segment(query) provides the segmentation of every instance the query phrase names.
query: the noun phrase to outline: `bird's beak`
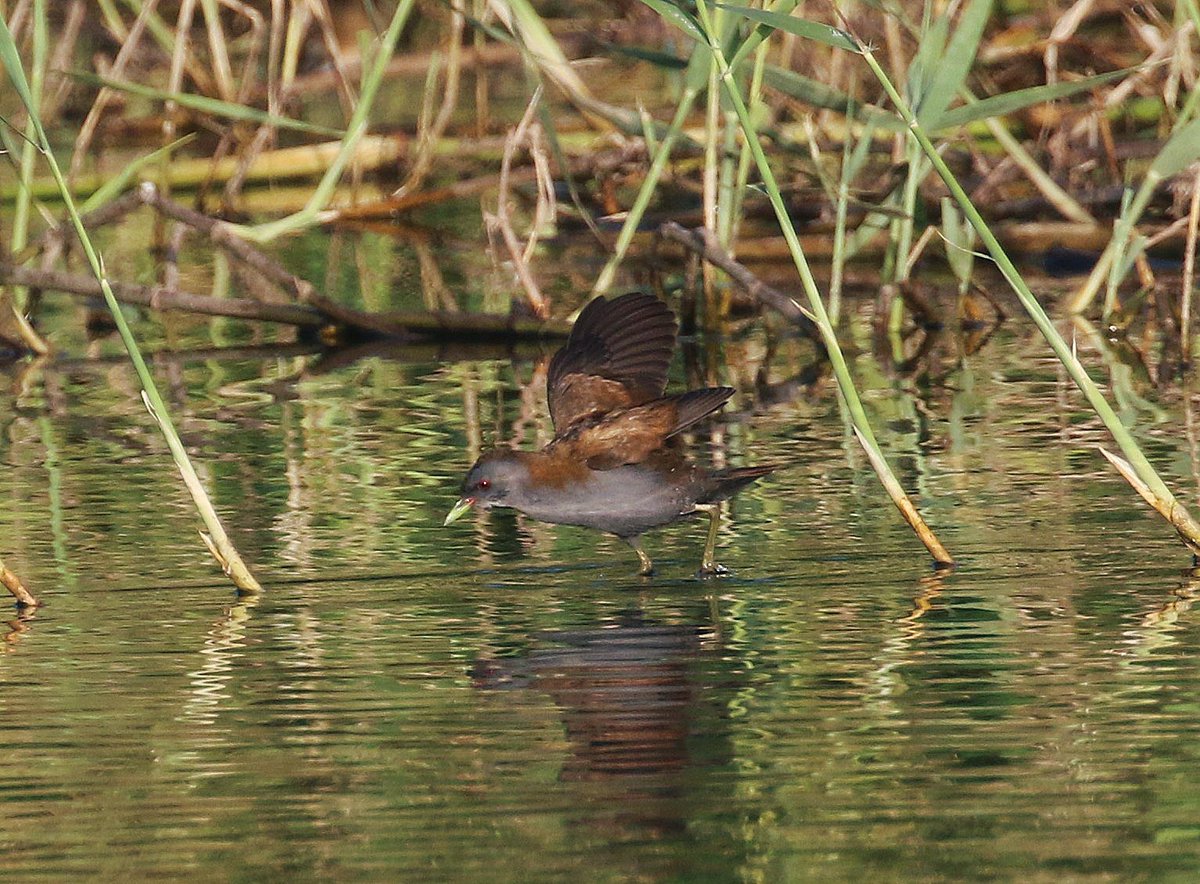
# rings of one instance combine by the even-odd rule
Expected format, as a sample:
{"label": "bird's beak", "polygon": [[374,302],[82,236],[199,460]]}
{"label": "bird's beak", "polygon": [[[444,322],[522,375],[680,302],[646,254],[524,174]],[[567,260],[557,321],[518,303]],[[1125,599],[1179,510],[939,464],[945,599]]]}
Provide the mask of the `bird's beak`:
{"label": "bird's beak", "polygon": [[476,501],[474,497],[464,497],[456,503],[447,515],[442,526],[447,526],[461,518],[475,505]]}

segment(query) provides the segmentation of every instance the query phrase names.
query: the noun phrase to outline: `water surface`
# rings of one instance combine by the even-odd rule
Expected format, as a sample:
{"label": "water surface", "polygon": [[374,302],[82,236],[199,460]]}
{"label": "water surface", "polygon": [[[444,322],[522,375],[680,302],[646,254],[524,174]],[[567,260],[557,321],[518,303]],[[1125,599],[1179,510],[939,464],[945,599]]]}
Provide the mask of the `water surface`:
{"label": "water surface", "polygon": [[[441,528],[462,473],[482,445],[544,442],[548,428],[533,348],[446,360],[432,347],[332,355],[280,344],[280,334],[222,322],[138,323],[177,418],[236,540],[268,588],[260,600],[236,600],[195,537],[196,521],[112,339],[85,340],[72,306],[56,301],[56,363],[3,368],[3,556],[47,603],[28,618],[11,617],[0,657],[0,868],[6,876],[480,880],[1195,879],[1199,874],[1200,619],[1183,549],[1095,452],[1108,439],[1025,322],[1009,321],[975,354],[947,333],[927,371],[906,377],[872,352],[869,302],[854,302],[844,335],[875,426],[900,477],[962,567],[939,577],[881,492],[846,427],[830,382],[801,383],[811,349],[760,322],[693,348],[673,368],[676,388],[704,377],[739,387],[727,417],[692,438],[697,459],[732,464],[779,462],[784,468],[740,495],[728,514],[718,557],[736,573],[724,581],[695,579],[705,526],[685,523],[647,537],[660,575],[640,580],[629,548],[601,535],[493,513]],[[1196,442],[1190,389],[1158,391],[1107,342],[1080,335],[1078,343],[1181,498],[1196,501]],[[369,306],[420,304],[422,272],[409,248],[369,235],[351,239],[341,285]],[[446,283],[471,307],[497,297],[491,270],[449,248],[439,254]],[[330,244],[302,238],[289,256],[320,277]]]}

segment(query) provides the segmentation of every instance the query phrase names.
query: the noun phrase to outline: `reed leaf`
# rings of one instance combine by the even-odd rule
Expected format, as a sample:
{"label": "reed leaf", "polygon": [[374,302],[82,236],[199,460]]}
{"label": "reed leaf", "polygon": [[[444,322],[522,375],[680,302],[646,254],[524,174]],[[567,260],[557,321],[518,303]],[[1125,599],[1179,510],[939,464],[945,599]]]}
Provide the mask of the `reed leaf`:
{"label": "reed leaf", "polygon": [[1176,499],[1140,448],[1136,441],[1058,330],[948,166],[910,108],[869,50],[862,56],[903,117],[924,153],[977,233],[1032,320],[1070,376],[1117,443],[1131,470],[1146,487],[1153,498],[1155,509],[1166,514],[1184,542],[1194,552],[1200,549],[1200,525]]}
{"label": "reed leaf", "polygon": [[940,120],[952,100],[962,87],[973,64],[984,29],[992,11],[993,0],[971,0],[961,14],[958,26],[940,56],[932,61],[928,90],[921,95],[916,111],[918,122],[933,130],[940,126]]}
{"label": "reed leaf", "polygon": [[120,195],[132,184],[142,169],[164,157],[170,155],[180,147],[192,141],[197,136],[193,133],[184,136],[146,155],[136,158],[124,166],[118,173],[105,179],[103,184],[88,197],[79,207],[81,214],[86,214]]}
{"label": "reed leaf", "polygon": [[[953,565],[953,558],[923,521],[890,469],[879,448],[838,340],[771,167],[766,157],[752,119],[718,42],[709,38],[707,42],[720,74],[720,81],[736,113],[744,135],[800,278],[814,320],[821,334],[842,398],[861,443],[868,452],[872,465],[892,500],[910,522],[936,562],[943,565]],[[706,33],[713,36],[712,24],[704,0],[697,0],[697,8]]]}
{"label": "reed leaf", "polygon": [[944,130],[970,124],[982,120],[1013,113],[1035,105],[1075,95],[1124,77],[1137,69],[1127,68],[1073,81],[1048,84],[1016,90],[982,99],[970,104],[948,110],[936,120],[931,129]]}
{"label": "reed leaf", "polygon": [[1148,175],[1161,180],[1171,177],[1181,171],[1200,157],[1200,119],[1196,119],[1175,130],[1151,164]]}
{"label": "reed leaf", "polygon": [[798,73],[769,64],[764,71],[764,82],[772,88],[807,105],[841,112],[850,118],[897,131],[904,129],[899,118],[874,106],[858,101],[837,88]]}
{"label": "reed leaf", "polygon": [[254,108],[193,93],[172,92],[138,84],[110,79],[85,72],[77,71],[70,74],[74,79],[93,85],[105,87],[162,102],[174,102],[182,107],[239,122],[247,122],[336,138],[344,137],[345,131],[271,114]]}
{"label": "reed leaf", "polygon": [[856,53],[860,52],[860,48],[856,40],[847,32],[823,23],[798,18],[781,12],[757,9],[749,7],[714,3],[714,7],[731,12],[764,25],[771,29],[778,30],[840,49]]}
{"label": "reed leaf", "polygon": [[673,25],[698,42],[705,43],[705,37],[695,17],[669,0],[640,0],[646,5],[656,12],[663,20]]}

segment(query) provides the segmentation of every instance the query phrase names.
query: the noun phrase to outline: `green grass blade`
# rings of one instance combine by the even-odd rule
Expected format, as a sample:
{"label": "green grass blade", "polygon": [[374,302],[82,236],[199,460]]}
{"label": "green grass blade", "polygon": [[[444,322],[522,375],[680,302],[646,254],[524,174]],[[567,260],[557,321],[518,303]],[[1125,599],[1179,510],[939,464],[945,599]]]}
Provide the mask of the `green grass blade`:
{"label": "green grass blade", "polygon": [[922,95],[917,110],[917,120],[926,127],[935,128],[951,101],[961,88],[974,62],[983,31],[992,12],[993,0],[971,0],[960,17],[958,25],[940,57],[929,68],[929,90]]}
{"label": "green grass blade", "polygon": [[847,32],[823,23],[798,18],[780,12],[756,9],[750,7],[713,3],[714,7],[731,12],[774,29],[857,54],[861,51],[857,41]]}
{"label": "green grass blade", "polygon": [[79,207],[81,214],[85,214],[105,204],[126,190],[143,168],[170,154],[182,146],[194,140],[196,134],[188,134],[155,151],[133,160],[88,197]]}
{"label": "green grass blade", "polygon": [[600,46],[611,53],[622,55],[638,60],[647,62],[661,68],[668,70],[684,70],[688,65],[688,60],[668,52],[641,46],[622,46],[606,41],[599,41]]}
{"label": "green grass blade", "polygon": [[1200,118],[1177,129],[1172,135],[1151,164],[1150,174],[1162,180],[1177,174],[1200,157]]}
{"label": "green grass blade", "polygon": [[1118,444],[1137,477],[1150,491],[1157,510],[1165,516],[1194,553],[1200,550],[1200,525],[1175,498],[1105,397],[1053,323],[924,130],[918,123],[913,113],[872,54],[865,51],[864,59],[907,123],[921,148],[970,222],[1034,323],[1095,412]]}
{"label": "green grass blade", "polygon": [[171,92],[129,82],[113,80],[84,72],[73,72],[69,75],[79,81],[164,102],[172,101],[182,107],[234,121],[247,122],[336,138],[342,138],[344,131],[270,114],[257,109],[196,94]]}
{"label": "green grass blade", "polygon": [[[844,403],[850,415],[859,439],[867,451],[877,475],[893,500],[938,563],[953,564],[953,559],[925,524],[894,476],[879,448],[832,324],[771,167],[767,159],[754,124],[718,42],[708,41],[712,57],[718,67],[722,86],[737,116],[744,135],[744,142],[749,148],[801,281],[810,310],[820,333]],[[703,0],[697,0],[698,10],[707,32],[711,34],[711,21]]]}
{"label": "green grass blade", "polygon": [[820,81],[774,65],[767,65],[764,72],[764,82],[770,87],[810,106],[838,111],[853,119],[874,124],[897,131],[904,128],[898,117],[852,98],[844,92]]}
{"label": "green grass blade", "polygon": [[705,37],[695,17],[669,0],[640,0],[644,4],[652,9],[665,21],[673,25],[698,42],[705,43]]}
{"label": "green grass blade", "polygon": [[0,15],[0,62],[3,66],[13,87],[25,108],[31,112],[35,104],[15,42],[4,18]]}
{"label": "green grass blade", "polygon": [[27,109],[39,150],[47,160],[88,263],[100,284],[104,298],[142,387],[143,401],[158,424],[186,487],[209,534],[200,534],[214,556],[240,589],[254,593],[261,588],[227,535],[186,451],[158,389],[109,284],[101,258],[90,240],[61,169],[51,149],[26,80],[19,53],[6,22],[0,16],[0,61]]}
{"label": "green grass blade", "polygon": [[981,120],[1013,113],[1034,105],[1075,95],[1124,77],[1137,68],[1127,68],[1074,81],[1043,85],[1016,90],[982,99],[976,102],[949,110],[942,114],[930,128],[942,130],[965,125]]}

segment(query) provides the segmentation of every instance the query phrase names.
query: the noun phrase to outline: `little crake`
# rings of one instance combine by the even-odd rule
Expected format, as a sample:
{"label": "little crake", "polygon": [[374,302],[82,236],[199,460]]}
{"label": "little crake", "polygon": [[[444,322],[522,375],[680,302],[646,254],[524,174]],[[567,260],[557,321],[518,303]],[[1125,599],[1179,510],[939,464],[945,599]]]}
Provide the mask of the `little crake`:
{"label": "little crake", "polygon": [[720,502],[774,469],[768,466],[709,471],[685,460],[674,436],[722,406],[735,391],[725,386],[664,396],[676,335],[676,318],[667,306],[649,294],[633,293],[608,300],[599,296],[580,313],[567,342],[552,358],[547,377],[548,405],[557,435],[543,450],[533,452],[499,449],[483,454],[467,474],[460,499],[444,520],[447,526],[474,507],[511,507],[541,521],[589,527],[614,534],[629,543],[638,554],[643,576],[654,569],[638,538],[646,531],[701,512],[710,515],[710,525],[700,570],[703,575],[725,573],[714,560]]}

